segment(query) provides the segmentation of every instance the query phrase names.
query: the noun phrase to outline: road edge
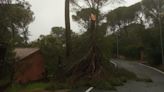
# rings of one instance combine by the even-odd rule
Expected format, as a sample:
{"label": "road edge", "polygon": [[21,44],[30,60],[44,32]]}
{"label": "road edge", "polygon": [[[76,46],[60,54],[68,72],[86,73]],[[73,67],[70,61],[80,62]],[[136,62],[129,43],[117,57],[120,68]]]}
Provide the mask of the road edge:
{"label": "road edge", "polygon": [[110,64],[111,62],[115,67],[116,69],[117,67],[117,63],[116,63],[112,60],[110,60]]}
{"label": "road edge", "polygon": [[141,65],[154,70],[164,75],[164,72],[158,69],[144,64],[140,63],[138,64]]}

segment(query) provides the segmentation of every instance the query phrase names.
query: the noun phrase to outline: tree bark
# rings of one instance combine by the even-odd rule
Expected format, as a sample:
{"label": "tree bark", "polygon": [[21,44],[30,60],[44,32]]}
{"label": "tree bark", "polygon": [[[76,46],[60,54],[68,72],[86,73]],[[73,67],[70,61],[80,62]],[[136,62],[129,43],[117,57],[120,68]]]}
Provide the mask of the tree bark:
{"label": "tree bark", "polygon": [[69,2],[71,2],[69,0],[65,0],[65,25],[66,31],[65,29],[66,43],[66,58],[69,58],[71,50],[71,36],[70,23],[70,12],[69,8],[70,8]]}

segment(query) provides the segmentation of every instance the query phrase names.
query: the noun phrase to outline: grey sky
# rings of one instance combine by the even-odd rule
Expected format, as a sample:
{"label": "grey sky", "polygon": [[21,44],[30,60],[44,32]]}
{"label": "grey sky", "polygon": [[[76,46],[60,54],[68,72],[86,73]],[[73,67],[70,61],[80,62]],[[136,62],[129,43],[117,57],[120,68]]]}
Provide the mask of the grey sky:
{"label": "grey sky", "polygon": [[[34,40],[38,38],[41,34],[49,34],[51,30],[52,27],[55,26],[60,26],[64,27],[65,26],[64,19],[64,3],[65,5],[64,1],[66,0],[27,0],[32,6],[31,8],[34,13],[35,19],[35,21],[34,22],[30,24],[29,29],[30,33],[31,37],[30,35],[30,40]],[[124,5],[128,6],[137,2],[142,1],[140,0],[124,0],[127,2]],[[78,27],[76,23],[72,23],[71,21],[71,28],[77,32]],[[115,7],[114,5],[108,8],[107,6],[106,9],[106,10],[110,10],[111,8]]]}

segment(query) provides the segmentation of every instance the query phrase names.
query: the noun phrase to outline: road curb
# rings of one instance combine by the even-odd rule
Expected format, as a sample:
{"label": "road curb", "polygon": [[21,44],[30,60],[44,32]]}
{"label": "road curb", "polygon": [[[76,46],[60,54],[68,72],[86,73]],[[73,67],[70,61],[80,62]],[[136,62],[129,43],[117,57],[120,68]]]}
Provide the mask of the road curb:
{"label": "road curb", "polygon": [[117,67],[117,63],[116,63],[112,60],[109,61],[115,66],[116,69]]}
{"label": "road curb", "polygon": [[144,64],[139,63],[139,65],[141,65],[154,70],[164,75],[164,72],[156,68],[149,66],[148,66]]}

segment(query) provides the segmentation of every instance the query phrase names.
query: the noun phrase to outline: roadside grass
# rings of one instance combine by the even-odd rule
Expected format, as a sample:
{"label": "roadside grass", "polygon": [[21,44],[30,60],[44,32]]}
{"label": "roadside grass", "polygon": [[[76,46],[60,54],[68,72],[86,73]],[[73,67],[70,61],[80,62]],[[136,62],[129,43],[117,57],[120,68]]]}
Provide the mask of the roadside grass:
{"label": "roadside grass", "polygon": [[1,79],[0,82],[0,87],[7,85],[10,83],[10,79],[8,78],[4,78],[6,79]]}
{"label": "roadside grass", "polygon": [[22,84],[13,84],[5,91],[8,92],[33,92],[35,90],[43,90],[49,86],[49,83],[39,82],[34,82],[36,83],[31,83],[20,85]]}
{"label": "roadside grass", "polygon": [[7,88],[6,92],[19,92],[22,88],[22,86],[18,84],[11,84],[13,85],[9,85],[11,86]]}
{"label": "roadside grass", "polygon": [[66,83],[58,82],[50,82],[49,85],[44,89],[47,90],[52,91],[64,89],[72,89],[72,85]]}

